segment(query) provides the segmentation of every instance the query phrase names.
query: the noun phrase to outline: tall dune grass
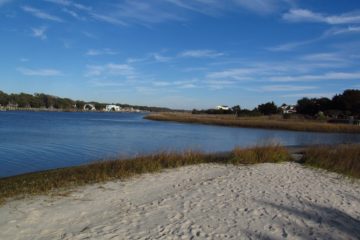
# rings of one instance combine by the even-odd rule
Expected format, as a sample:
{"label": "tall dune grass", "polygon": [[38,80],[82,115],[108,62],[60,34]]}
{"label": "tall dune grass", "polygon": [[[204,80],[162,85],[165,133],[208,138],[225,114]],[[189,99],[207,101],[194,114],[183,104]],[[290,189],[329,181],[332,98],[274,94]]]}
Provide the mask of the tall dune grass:
{"label": "tall dune grass", "polygon": [[326,132],[356,133],[360,133],[360,126],[351,125],[345,124],[335,124],[317,121],[293,119],[286,119],[266,117],[244,117],[236,118],[233,116],[205,115],[199,115],[183,113],[153,113],[144,117],[149,120],[166,121],[171,121],[189,123],[193,123],[214,125],[238,127],[253,128],[278,129],[297,131]]}
{"label": "tall dune grass", "polygon": [[0,179],[0,202],[12,197],[29,195],[44,194],[56,189],[61,189],[93,183],[107,181],[117,179],[123,180],[139,174],[155,172],[170,168],[174,168],[189,165],[205,163],[244,164],[252,164],[264,162],[277,162],[290,159],[290,155],[284,148],[277,146],[266,146],[264,147],[258,147],[247,149],[236,149],[230,153],[216,154],[206,154],[199,152],[189,151],[181,153],[164,152],[156,154],[138,157],[133,159],[125,160],[120,160],[104,161],[81,166],[72,167],[33,173]]}
{"label": "tall dune grass", "polygon": [[302,160],[304,164],[319,168],[325,169],[356,178],[360,178],[360,144],[346,144],[348,145],[328,146],[323,146],[311,147],[304,151],[304,155]]}

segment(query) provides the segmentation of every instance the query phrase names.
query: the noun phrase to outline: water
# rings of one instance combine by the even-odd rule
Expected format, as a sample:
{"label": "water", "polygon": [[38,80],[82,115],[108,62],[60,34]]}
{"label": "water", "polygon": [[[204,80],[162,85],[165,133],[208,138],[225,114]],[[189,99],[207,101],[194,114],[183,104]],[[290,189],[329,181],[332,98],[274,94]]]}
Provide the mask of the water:
{"label": "water", "polygon": [[249,146],[275,139],[278,142],[286,146],[316,144],[328,144],[354,142],[360,142],[360,134],[315,133],[243,128],[234,128],[217,126],[151,121],[143,119],[144,114],[134,113],[77,113],[55,112],[0,112],[0,177],[4,177],[23,173],[82,164],[98,160],[112,158],[116,156],[126,157],[166,150],[180,150],[191,149],[209,152],[232,150],[235,146]]}

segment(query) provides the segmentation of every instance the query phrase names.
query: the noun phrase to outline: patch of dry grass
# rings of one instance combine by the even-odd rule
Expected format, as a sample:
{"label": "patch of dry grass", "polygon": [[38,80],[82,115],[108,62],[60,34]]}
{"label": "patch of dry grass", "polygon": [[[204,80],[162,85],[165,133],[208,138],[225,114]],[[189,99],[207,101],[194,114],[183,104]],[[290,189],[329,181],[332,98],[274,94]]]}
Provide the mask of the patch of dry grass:
{"label": "patch of dry grass", "polygon": [[204,154],[199,152],[189,151],[182,153],[176,153],[166,152],[145,156],[143,156],[128,160],[120,160],[104,161],[81,166],[72,167],[27,174],[1,179],[0,180],[0,202],[13,197],[31,195],[45,194],[57,189],[65,189],[70,187],[79,186],[92,183],[101,182],[117,179],[123,180],[130,177],[140,174],[160,171],[163,169],[174,168],[188,165],[204,163],[244,164],[252,164],[266,162],[275,162],[284,161],[290,159],[290,155],[284,148],[277,146],[268,146],[264,147],[259,147],[244,149],[238,148],[229,153],[221,154]]}
{"label": "patch of dry grass", "polygon": [[321,146],[311,147],[305,150],[302,162],[307,165],[328,170],[356,178],[360,178],[360,144],[345,144],[347,145],[329,146]]}
{"label": "patch of dry grass", "polygon": [[171,121],[189,123],[193,123],[215,125],[237,127],[254,128],[279,129],[297,131],[324,132],[358,133],[360,133],[360,128],[359,126],[344,124],[334,124],[318,121],[291,119],[282,119],[277,116],[271,117],[267,117],[263,116],[259,117],[244,117],[237,118],[231,115],[226,116],[214,115],[202,115],[183,113],[153,113],[144,117],[149,120],[166,121]]}

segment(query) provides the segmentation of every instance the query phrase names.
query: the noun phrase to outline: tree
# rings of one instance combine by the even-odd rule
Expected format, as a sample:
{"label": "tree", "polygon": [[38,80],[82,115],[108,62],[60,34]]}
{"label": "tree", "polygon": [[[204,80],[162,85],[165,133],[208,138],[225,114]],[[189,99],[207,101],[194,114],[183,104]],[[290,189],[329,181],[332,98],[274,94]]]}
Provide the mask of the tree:
{"label": "tree", "polygon": [[257,110],[261,113],[265,115],[269,115],[278,113],[278,108],[274,102],[266,102],[268,103],[258,105]]}
{"label": "tree", "polygon": [[9,95],[8,95],[5,93],[1,91],[0,92],[0,105],[2,106],[6,106],[9,102]]}
{"label": "tree", "polygon": [[356,90],[352,89],[353,90],[346,90],[341,94],[334,96],[332,100],[332,104],[334,108],[334,109],[338,109],[344,111],[344,112],[349,111],[352,115],[360,114],[360,90]]}
{"label": "tree", "polygon": [[241,109],[239,105],[234,106],[232,108],[232,110],[238,118],[240,115]]}

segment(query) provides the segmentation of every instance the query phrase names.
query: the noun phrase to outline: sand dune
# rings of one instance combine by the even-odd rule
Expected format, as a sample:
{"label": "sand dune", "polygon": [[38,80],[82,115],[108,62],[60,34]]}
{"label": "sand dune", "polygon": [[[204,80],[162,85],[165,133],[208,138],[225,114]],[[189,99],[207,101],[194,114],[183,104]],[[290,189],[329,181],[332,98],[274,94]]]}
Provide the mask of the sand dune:
{"label": "sand dune", "polygon": [[170,170],[160,173],[143,175],[124,182],[117,181],[78,188],[65,197],[38,197],[10,202],[0,208],[0,239],[192,239],[360,239],[360,181],[351,182],[336,174],[306,168],[294,163],[262,164],[251,166],[197,165]]}

